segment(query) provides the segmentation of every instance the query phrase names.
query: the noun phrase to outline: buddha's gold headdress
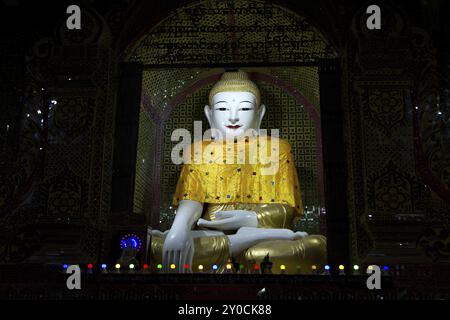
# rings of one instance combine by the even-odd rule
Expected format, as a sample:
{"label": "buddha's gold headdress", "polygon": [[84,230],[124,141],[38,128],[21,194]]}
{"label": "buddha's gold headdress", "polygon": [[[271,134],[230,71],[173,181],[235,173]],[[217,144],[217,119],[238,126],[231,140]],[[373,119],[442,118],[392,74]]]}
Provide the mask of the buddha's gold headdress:
{"label": "buddha's gold headdress", "polygon": [[258,88],[254,82],[250,80],[247,73],[243,71],[237,71],[235,72],[226,72],[222,75],[220,80],[214,85],[210,92],[209,97],[209,101],[210,107],[212,104],[212,99],[214,95],[220,92],[249,92],[255,95],[256,99],[256,105],[259,106],[260,104],[260,92]]}

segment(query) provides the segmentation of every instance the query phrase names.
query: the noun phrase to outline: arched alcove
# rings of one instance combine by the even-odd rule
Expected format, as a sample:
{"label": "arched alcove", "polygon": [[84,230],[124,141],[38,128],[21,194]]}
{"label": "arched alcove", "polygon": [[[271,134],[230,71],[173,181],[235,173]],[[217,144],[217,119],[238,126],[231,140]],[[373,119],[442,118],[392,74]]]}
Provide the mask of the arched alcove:
{"label": "arched alcove", "polygon": [[[262,101],[269,108],[262,127],[280,129],[282,138],[288,139],[293,146],[296,164],[302,186],[302,195],[307,213],[297,228],[313,233],[326,233],[325,214],[327,187],[333,188],[333,183],[325,183],[326,177],[323,160],[323,131],[335,138],[337,133],[342,134],[341,128],[330,127],[324,131],[322,118],[323,108],[321,87],[326,83],[325,107],[335,109],[326,120],[340,115],[339,77],[336,51],[321,32],[301,15],[281,6],[264,1],[249,1],[239,0],[228,2],[206,0],[179,7],[131,42],[123,55],[125,65],[133,66],[132,89],[139,85],[140,89],[129,92],[123,89],[123,94],[140,94],[140,103],[133,112],[136,116],[134,123],[138,130],[130,129],[128,139],[137,141],[135,149],[128,149],[136,155],[133,181],[128,181],[128,187],[133,186],[128,208],[136,214],[145,216],[148,225],[162,229],[169,228],[174,214],[171,202],[180,167],[172,163],[170,156],[174,143],[170,139],[173,129],[184,128],[192,132],[194,120],[203,121],[203,131],[208,127],[203,111],[209,90],[225,69],[244,69],[262,90]],[[333,142],[333,147],[340,150],[339,156],[343,156],[343,142]],[[329,195],[334,201],[333,205],[338,206],[339,195],[338,191]],[[330,163],[340,165],[340,160],[334,157]],[[343,205],[340,215],[344,216],[348,213]],[[130,105],[119,102],[125,108],[130,111]],[[346,219],[340,229],[346,227]]]}

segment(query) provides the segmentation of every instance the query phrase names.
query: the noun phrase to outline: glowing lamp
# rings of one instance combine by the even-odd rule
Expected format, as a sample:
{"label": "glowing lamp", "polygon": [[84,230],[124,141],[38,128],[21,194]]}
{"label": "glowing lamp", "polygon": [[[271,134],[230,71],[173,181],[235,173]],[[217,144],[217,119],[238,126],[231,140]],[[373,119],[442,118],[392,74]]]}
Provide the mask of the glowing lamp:
{"label": "glowing lamp", "polygon": [[138,236],[135,234],[127,234],[123,236],[120,241],[120,245],[121,249],[133,249],[140,250],[142,247],[142,239]]}

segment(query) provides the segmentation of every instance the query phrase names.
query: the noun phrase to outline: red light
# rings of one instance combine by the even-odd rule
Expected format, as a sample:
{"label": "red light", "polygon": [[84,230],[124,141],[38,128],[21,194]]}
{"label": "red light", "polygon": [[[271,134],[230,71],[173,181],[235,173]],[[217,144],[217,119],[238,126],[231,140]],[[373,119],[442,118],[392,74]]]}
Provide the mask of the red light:
{"label": "red light", "polygon": [[256,271],[260,269],[260,266],[256,264],[255,263],[254,270],[256,270]]}
{"label": "red light", "polygon": [[184,268],[187,269],[189,269],[189,264],[185,264]]}
{"label": "red light", "polygon": [[149,265],[148,264],[144,264],[143,267],[143,269],[148,269],[149,267]]}
{"label": "red light", "polygon": [[92,269],[93,268],[93,264],[90,263],[87,265],[88,269]]}

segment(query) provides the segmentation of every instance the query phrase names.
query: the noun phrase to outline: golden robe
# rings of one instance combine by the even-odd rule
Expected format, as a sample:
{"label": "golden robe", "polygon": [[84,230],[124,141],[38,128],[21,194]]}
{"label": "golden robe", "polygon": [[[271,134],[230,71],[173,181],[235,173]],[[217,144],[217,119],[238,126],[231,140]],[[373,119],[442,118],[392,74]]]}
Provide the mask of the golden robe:
{"label": "golden robe", "polygon": [[216,204],[247,203],[261,204],[270,203],[286,204],[294,208],[296,217],[301,217],[303,213],[298,177],[290,145],[287,141],[282,139],[260,137],[258,138],[248,138],[235,143],[213,142],[204,141],[195,144],[188,149],[185,158],[185,164],[182,169],[173,200],[173,205],[177,206],[179,201],[188,199],[204,203]]}

